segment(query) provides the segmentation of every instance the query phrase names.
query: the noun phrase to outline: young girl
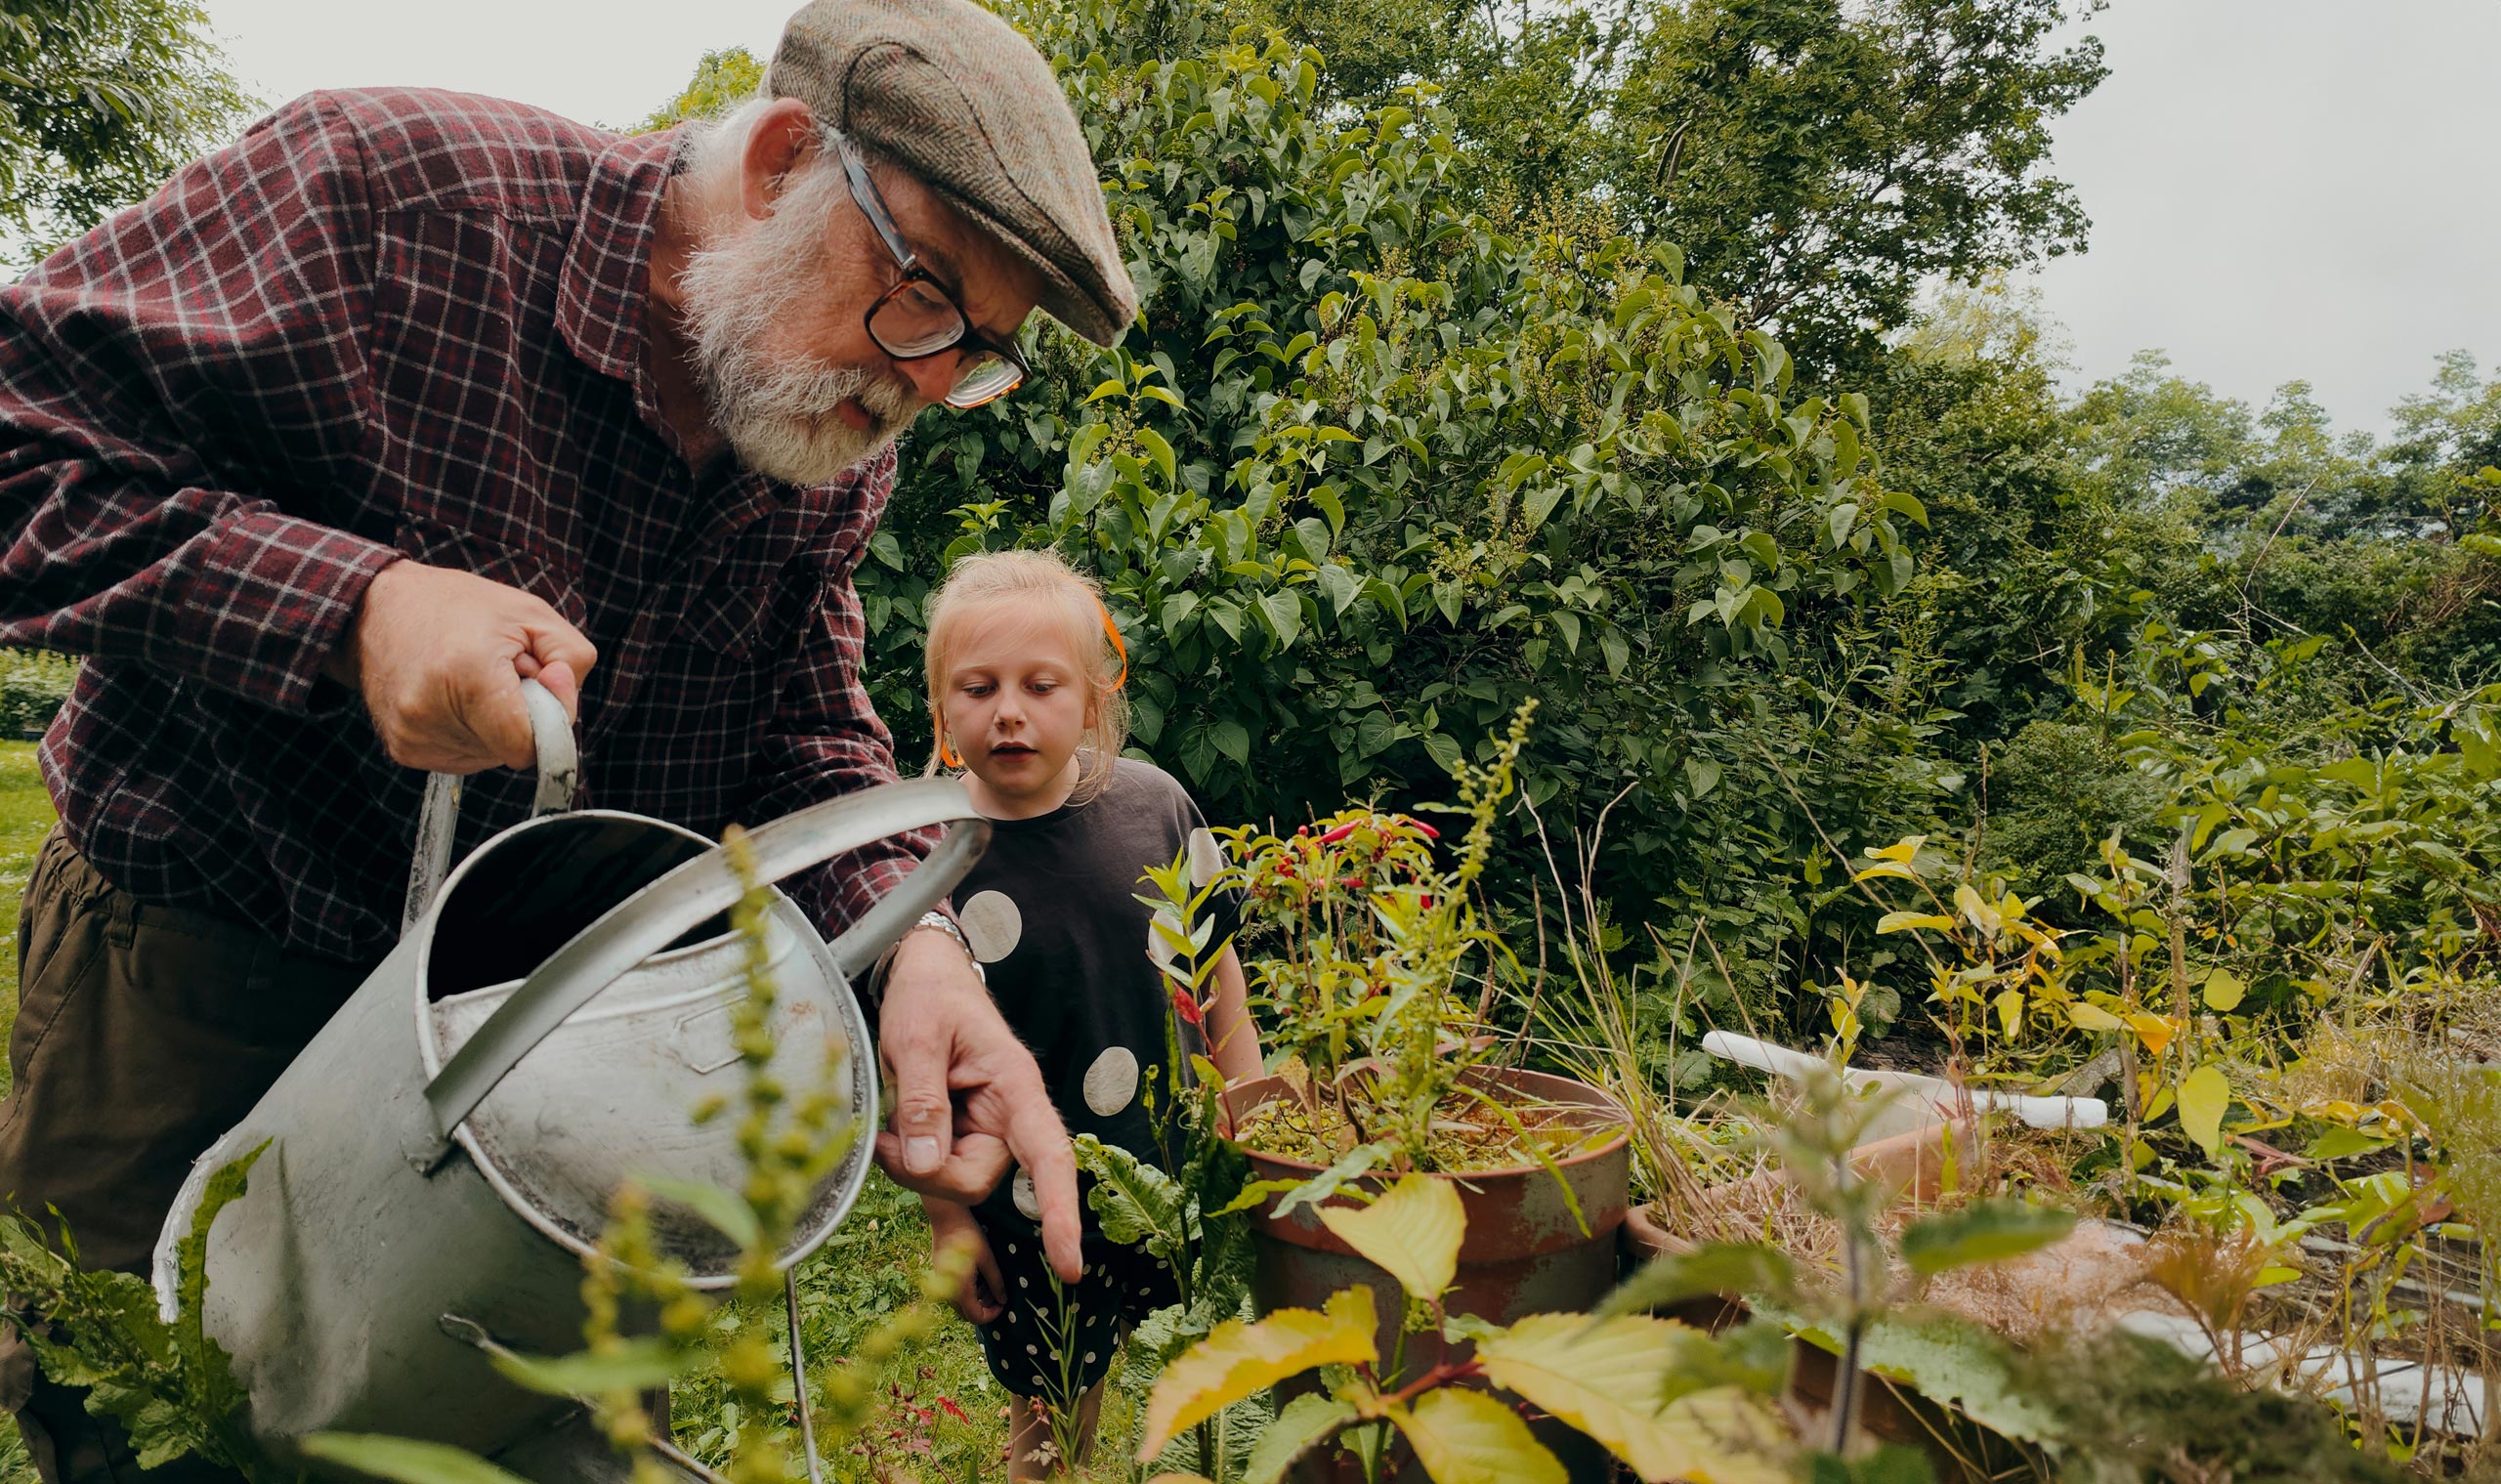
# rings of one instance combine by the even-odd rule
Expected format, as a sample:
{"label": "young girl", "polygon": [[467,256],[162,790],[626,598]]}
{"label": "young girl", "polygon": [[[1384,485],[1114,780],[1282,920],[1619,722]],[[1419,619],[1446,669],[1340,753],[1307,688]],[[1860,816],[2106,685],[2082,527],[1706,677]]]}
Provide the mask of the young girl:
{"label": "young girl", "polygon": [[[970,556],[956,565],[929,604],[926,658],[936,747],[928,770],[958,769],[975,805],[995,826],[991,846],[954,895],[961,924],[1000,1009],[1034,1052],[1069,1129],[1160,1161],[1156,1120],[1173,1118],[1166,1060],[1175,1019],[1170,987],[1155,963],[1172,956],[1153,936],[1142,872],[1189,850],[1194,885],[1204,885],[1222,859],[1195,805],[1175,780],[1152,764],[1119,757],[1125,737],[1125,652],[1093,585],[1049,552],[1012,551]],[[971,1241],[977,1260],[956,1307],[978,1326],[990,1369],[1013,1397],[1010,1478],[1033,1478],[1080,1463],[1090,1444],[1102,1378],[1128,1324],[1177,1296],[1172,1276],[1140,1250],[1110,1244],[1087,1218],[1083,1279],[1063,1290],[1044,1261],[1031,1183],[1022,1171],[975,1208],[926,1201],[935,1244]],[[1181,1054],[1207,1053],[1229,1082],[1262,1072],[1239,961],[1228,948],[1218,966],[1205,1036],[1181,1023]],[[1045,1407],[1079,1419],[1075,1458],[1056,1458]],[[1238,927],[1238,905],[1223,893],[1210,901],[1220,943]]]}

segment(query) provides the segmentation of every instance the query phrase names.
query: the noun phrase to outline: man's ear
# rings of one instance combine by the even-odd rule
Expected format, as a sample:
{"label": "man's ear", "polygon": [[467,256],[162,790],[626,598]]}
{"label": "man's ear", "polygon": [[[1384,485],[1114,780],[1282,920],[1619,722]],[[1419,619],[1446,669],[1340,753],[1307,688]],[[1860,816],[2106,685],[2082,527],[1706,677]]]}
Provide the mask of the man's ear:
{"label": "man's ear", "polygon": [[742,152],[742,207],[749,218],[766,218],[784,191],[788,175],[817,148],[818,132],[811,108],[802,101],[787,98],[775,101],[759,115],[751,127]]}

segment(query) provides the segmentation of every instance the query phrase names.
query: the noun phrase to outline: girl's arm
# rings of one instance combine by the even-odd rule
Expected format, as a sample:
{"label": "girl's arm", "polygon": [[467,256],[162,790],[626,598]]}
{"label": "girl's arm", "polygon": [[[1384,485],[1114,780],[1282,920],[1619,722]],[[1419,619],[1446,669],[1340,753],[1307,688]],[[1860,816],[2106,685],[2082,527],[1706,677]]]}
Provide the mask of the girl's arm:
{"label": "girl's arm", "polygon": [[1247,1006],[1247,980],[1236,952],[1228,946],[1214,972],[1218,993],[1208,1017],[1207,1030],[1211,1049],[1211,1059],[1229,1084],[1263,1076],[1265,1071],[1257,1032]]}

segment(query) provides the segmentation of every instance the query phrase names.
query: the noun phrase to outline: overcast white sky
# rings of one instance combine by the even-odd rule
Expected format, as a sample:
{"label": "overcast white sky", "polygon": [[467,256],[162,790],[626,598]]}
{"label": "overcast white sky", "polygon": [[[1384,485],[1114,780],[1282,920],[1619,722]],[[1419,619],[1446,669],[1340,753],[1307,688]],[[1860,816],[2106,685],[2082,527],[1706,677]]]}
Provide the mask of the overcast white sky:
{"label": "overcast white sky", "polygon": [[2105,42],[2111,76],[2056,128],[2056,163],[2094,220],[2089,253],[2050,264],[2037,280],[2049,308],[2067,326],[2080,378],[2120,372],[2139,348],[2167,349],[2180,372],[2259,403],[2283,380],[2307,377],[2340,426],[2379,428],[2388,405],[2428,386],[2437,354],[2455,347],[2475,351],[2488,375],[2501,360],[2501,179],[2491,148],[2501,138],[2501,94],[2492,69],[2501,53],[2501,3],[2488,0],[2118,0],[2087,27]]}
{"label": "overcast white sky", "polygon": [[[2501,113],[2492,68],[2501,52],[2501,0],[2119,0],[2087,27],[2106,41],[2112,77],[2057,128],[2056,171],[2076,186],[2094,224],[2089,253],[2051,264],[2037,279],[2049,310],[2067,327],[2078,381],[2118,373],[2139,348],[2167,349],[2180,371],[2258,403],[2281,381],[2305,376],[2341,426],[2377,427],[2391,403],[2427,385],[2436,354],[2459,346],[2501,363],[2501,170],[2492,165]],[[764,57],[795,0],[207,0],[208,12],[245,81],[273,103],[318,87],[407,82],[501,95],[612,125],[639,117],[680,89],[702,51],[742,44]]]}

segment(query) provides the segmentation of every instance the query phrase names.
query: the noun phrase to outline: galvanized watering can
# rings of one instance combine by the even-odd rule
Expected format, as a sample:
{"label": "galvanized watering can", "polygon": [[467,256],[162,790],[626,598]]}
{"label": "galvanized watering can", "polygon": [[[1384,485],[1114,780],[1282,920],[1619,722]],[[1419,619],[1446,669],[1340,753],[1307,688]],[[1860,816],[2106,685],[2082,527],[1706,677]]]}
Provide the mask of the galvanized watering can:
{"label": "galvanized watering can", "polygon": [[[254,1437],[279,1461],[302,1462],[294,1443],[315,1430],[376,1432],[452,1443],[544,1479],[600,1472],[557,1437],[605,1453],[570,1402],[518,1389],[494,1371],[483,1346],[557,1355],[580,1346],[582,1259],[604,1227],[615,1187],[636,1171],[736,1187],[744,1172],[729,1119],[695,1127],[693,1107],[740,1086],[731,1030],[744,948],[724,917],[741,889],[723,851],[677,826],[618,811],[566,812],[575,773],[572,734],[559,702],[535,683],[527,685],[540,760],[534,817],[492,837],[445,876],[458,784],[440,775],[430,784],[404,938],[245,1119],[198,1160],[163,1229],[155,1255],[155,1290],[171,1317],[177,1250],[213,1172],[269,1140],[244,1195],[218,1215],[207,1242],[205,1331],[233,1356]],[[766,931],[779,997],[775,1072],[789,1087],[818,1086],[831,1047],[859,1136],[779,1258],[786,1270],[829,1238],[866,1180],[877,1109],[875,1057],[851,983],[964,874],[990,833],[952,780],[877,786],[798,812],[749,832],[758,874],[770,882],[898,832],[951,823],[945,842],[861,922],[828,945],[790,900],[775,892]],[[706,1289],[730,1285],[734,1246],[699,1218],[662,1207],[654,1212],[659,1243]]]}

